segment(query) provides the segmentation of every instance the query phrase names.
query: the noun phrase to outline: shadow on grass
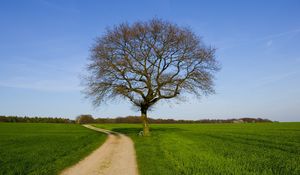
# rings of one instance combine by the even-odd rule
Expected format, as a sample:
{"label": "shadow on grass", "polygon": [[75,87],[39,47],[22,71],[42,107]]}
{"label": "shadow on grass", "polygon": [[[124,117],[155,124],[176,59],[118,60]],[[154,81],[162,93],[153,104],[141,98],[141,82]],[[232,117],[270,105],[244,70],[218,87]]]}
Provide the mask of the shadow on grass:
{"label": "shadow on grass", "polygon": [[[134,134],[135,135],[139,133],[139,132],[143,130],[142,126],[141,128],[115,128],[111,130],[113,131],[125,134],[130,135]],[[167,132],[167,133],[174,132],[178,132],[183,131],[186,129],[176,128],[150,128],[150,132],[154,133]]]}

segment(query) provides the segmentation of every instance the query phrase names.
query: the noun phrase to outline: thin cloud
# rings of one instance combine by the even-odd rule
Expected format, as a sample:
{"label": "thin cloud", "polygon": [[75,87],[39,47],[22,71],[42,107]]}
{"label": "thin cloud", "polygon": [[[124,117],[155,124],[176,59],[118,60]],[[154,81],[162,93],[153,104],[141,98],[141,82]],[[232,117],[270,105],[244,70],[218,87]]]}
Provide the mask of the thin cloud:
{"label": "thin cloud", "polygon": [[0,87],[16,88],[25,89],[37,90],[42,91],[61,92],[68,92],[79,91],[81,90],[76,81],[76,83],[68,81],[64,81],[48,80],[27,81],[21,81],[17,79],[13,79],[15,80],[4,81],[0,82]]}
{"label": "thin cloud", "polygon": [[271,47],[273,43],[273,40],[269,40],[266,45],[267,47]]}
{"label": "thin cloud", "polygon": [[255,88],[259,88],[267,86],[271,84],[279,82],[284,80],[285,79],[292,77],[300,73],[300,71],[298,70],[294,71],[292,71],[281,74],[273,75],[274,76],[265,77],[259,81],[261,82],[259,83],[255,86]]}
{"label": "thin cloud", "polygon": [[263,37],[255,39],[257,40],[268,40],[277,38],[287,36],[292,34],[296,34],[300,33],[300,28],[292,30],[279,33],[270,35]]}
{"label": "thin cloud", "polygon": [[[11,70],[14,70],[14,75],[17,72],[15,71],[23,73],[20,75],[29,74],[34,77],[43,74],[53,75],[54,74],[60,74],[66,76],[76,76],[80,73],[82,66],[81,64],[74,61],[72,63],[68,64],[68,62],[61,62],[55,61],[57,62],[41,59],[32,58],[24,57],[9,57],[6,62],[1,65],[0,66],[1,69],[7,71],[7,73],[12,74]],[[4,69],[6,68],[11,68],[9,69]]]}
{"label": "thin cloud", "polygon": [[246,45],[251,43],[253,44],[259,42],[263,42],[267,41],[267,45],[268,47],[272,45],[275,39],[292,35],[296,35],[300,33],[300,28],[298,28],[296,29],[287,31],[278,33],[265,36],[251,39],[236,40],[233,39],[231,42],[223,42],[223,45],[226,47],[222,47],[219,49],[226,49],[233,48],[239,46]]}

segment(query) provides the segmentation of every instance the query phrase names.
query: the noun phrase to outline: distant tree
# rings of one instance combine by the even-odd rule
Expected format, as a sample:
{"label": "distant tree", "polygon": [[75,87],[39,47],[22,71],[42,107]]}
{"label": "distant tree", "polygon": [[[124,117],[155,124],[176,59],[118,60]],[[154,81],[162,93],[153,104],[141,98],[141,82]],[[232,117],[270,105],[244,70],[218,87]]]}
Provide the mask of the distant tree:
{"label": "distant tree", "polygon": [[213,87],[213,81],[214,73],[219,69],[218,64],[215,58],[215,49],[204,45],[200,38],[188,28],[180,27],[175,24],[165,21],[156,19],[145,22],[137,22],[131,25],[124,23],[107,30],[105,34],[96,40],[96,42],[91,51],[91,58],[87,70],[90,73],[86,80],[86,95],[93,100],[94,105],[98,106],[103,102],[114,97],[123,97],[129,99],[133,105],[139,108],[141,112],[141,118],[143,122],[143,131],[144,135],[149,135],[149,128],[147,116],[148,109],[161,100],[166,99],[171,99],[187,93],[192,93],[197,96],[210,94],[214,92]]}
{"label": "distant tree", "polygon": [[81,124],[94,123],[95,121],[93,117],[91,116],[93,115],[81,115],[76,118],[76,123]]}

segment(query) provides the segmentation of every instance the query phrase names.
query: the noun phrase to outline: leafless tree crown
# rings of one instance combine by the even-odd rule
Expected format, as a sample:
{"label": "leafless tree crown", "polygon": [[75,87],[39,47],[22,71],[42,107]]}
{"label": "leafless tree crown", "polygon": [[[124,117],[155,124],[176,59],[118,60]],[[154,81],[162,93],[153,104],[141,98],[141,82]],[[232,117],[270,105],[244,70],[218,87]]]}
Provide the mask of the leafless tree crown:
{"label": "leafless tree crown", "polygon": [[183,28],[169,22],[157,19],[154,19],[147,22],[137,22],[131,25],[124,23],[106,31],[104,35],[96,40],[96,42],[91,51],[91,59],[87,69],[90,73],[86,82],[86,90],[87,96],[92,98],[95,105],[98,105],[105,100],[114,97],[122,96],[127,98],[136,106],[147,109],[161,99],[170,99],[178,96],[184,92],[192,93],[197,95],[214,93],[213,84],[214,73],[219,69],[218,64],[215,58],[215,49],[204,45],[199,37],[194,34],[189,28]]}

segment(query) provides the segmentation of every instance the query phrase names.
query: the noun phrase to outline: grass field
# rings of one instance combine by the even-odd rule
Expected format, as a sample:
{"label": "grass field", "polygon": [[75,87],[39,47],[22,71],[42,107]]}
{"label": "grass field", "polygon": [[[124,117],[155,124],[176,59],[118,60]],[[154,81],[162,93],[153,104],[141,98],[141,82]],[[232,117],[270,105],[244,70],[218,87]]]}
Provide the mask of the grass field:
{"label": "grass field", "polygon": [[79,125],[71,124],[45,124],[37,123],[39,124],[29,123],[0,123],[0,175],[26,174],[47,175],[45,174],[53,175],[58,173],[66,167],[71,165],[77,162],[105,141],[106,135],[87,129]]}
{"label": "grass field", "polygon": [[151,125],[152,132],[152,136],[144,138],[136,135],[141,130],[140,125],[128,124],[98,124],[94,126],[108,129],[127,134],[132,138],[135,143],[139,169],[141,175],[180,175],[213,174],[264,174],[293,175],[300,174],[300,123],[263,123],[259,124],[171,124]]}

